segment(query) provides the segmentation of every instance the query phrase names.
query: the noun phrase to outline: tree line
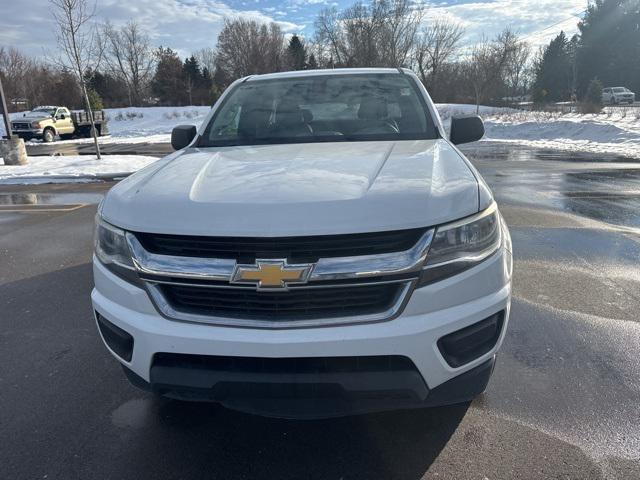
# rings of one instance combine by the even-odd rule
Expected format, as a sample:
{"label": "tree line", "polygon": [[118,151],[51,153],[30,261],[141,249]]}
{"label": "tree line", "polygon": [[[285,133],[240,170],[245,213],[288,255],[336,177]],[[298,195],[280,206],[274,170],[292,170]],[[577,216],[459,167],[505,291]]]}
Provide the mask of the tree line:
{"label": "tree line", "polygon": [[[107,22],[95,29],[93,60],[83,73],[91,102],[98,106],[113,107],[154,105],[210,105],[233,80],[247,75],[302,69],[359,67],[406,67],[414,69],[436,102],[498,104],[522,100],[529,94],[538,104],[586,97],[589,84],[597,79],[608,86],[625,86],[640,93],[640,0],[597,0],[590,4],[578,26],[580,32],[569,39],[563,32],[538,51],[533,51],[526,38],[509,28],[490,38],[483,38],[471,45],[464,42],[465,30],[460,24],[440,18],[432,19],[425,7],[410,0],[374,0],[369,3],[359,1],[342,11],[330,6],[319,13],[314,24],[315,35],[309,38],[287,34],[275,23],[265,23],[239,18],[226,20],[214,46],[201,49],[184,58],[168,46],[153,47],[149,37],[134,20],[118,28]],[[48,103],[82,107],[83,100],[76,76],[62,65],[27,57],[15,48],[0,47],[0,70],[9,100],[23,99],[31,106]]]}

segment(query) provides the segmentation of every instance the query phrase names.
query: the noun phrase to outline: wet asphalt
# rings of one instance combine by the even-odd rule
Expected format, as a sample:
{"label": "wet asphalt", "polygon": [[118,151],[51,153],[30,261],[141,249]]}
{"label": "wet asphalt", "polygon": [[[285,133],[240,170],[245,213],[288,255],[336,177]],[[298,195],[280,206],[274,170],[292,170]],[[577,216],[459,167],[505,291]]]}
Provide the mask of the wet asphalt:
{"label": "wet asphalt", "polygon": [[91,235],[96,204],[112,183],[0,187],[0,479],[380,479],[640,479],[640,223],[640,160],[606,156],[534,150],[512,144],[479,143],[464,149],[492,188],[511,229],[515,251],[513,307],[509,329],[489,390],[469,405],[318,421],[286,421],[241,414],[208,404],[193,404],[154,399],[130,386],[100,342],[91,317]]}

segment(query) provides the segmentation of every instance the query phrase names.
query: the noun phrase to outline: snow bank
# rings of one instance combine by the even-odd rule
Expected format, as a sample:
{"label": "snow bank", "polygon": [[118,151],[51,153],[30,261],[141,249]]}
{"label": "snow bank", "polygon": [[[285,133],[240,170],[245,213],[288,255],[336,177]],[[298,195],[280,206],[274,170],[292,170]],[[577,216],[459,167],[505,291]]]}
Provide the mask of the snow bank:
{"label": "snow bank", "polygon": [[485,139],[489,140],[520,143],[535,147],[577,151],[589,151],[599,153],[610,153],[639,158],[640,154],[640,109],[613,109],[601,114],[583,114],[571,113],[567,114],[538,112],[496,112],[485,117],[486,134]]}
{"label": "snow bank", "polygon": [[109,178],[126,176],[159,159],[155,157],[128,155],[104,155],[100,161],[93,156],[83,155],[85,156],[71,156],[29,157],[29,164],[20,166],[8,166],[0,159],[0,184],[65,183],[77,181],[83,182]]}

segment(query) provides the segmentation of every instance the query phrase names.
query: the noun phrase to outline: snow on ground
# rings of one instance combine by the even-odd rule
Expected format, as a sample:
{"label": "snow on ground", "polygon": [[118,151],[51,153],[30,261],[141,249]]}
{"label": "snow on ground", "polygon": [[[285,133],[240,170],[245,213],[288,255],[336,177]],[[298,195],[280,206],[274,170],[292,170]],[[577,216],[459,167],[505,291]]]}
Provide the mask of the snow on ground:
{"label": "snow on ground", "polygon": [[485,117],[486,139],[530,145],[534,147],[574,151],[587,151],[599,153],[611,153],[640,159],[640,109],[614,107],[601,114],[556,113],[540,112],[495,112]]}
{"label": "snow on ground", "polygon": [[[480,107],[480,113],[485,122],[485,141],[513,142],[539,148],[555,149],[573,151],[587,151],[599,153],[611,153],[640,159],[640,107],[606,107],[602,114],[591,114],[525,111],[512,109],[491,107]],[[477,108],[471,105],[439,104],[437,106],[444,124],[448,130],[451,116],[475,113]]]}
{"label": "snow on ground", "polygon": [[157,160],[159,160],[155,157],[130,155],[103,155],[102,159],[98,160],[93,156],[83,155],[85,156],[30,156],[28,165],[8,166],[0,159],[0,184],[51,183],[64,183],[80,181],[84,182],[109,178],[126,176]]}

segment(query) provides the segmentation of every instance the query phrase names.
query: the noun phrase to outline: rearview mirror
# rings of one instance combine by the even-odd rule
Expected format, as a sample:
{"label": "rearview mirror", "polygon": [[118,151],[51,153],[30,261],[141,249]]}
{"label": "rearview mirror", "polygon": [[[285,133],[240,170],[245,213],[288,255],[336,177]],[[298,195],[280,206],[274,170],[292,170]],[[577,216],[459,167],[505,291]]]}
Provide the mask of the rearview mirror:
{"label": "rearview mirror", "polygon": [[485,130],[483,120],[477,115],[467,115],[463,116],[452,117],[451,124],[450,139],[452,143],[456,145],[478,141],[484,136]]}
{"label": "rearview mirror", "polygon": [[173,128],[171,136],[171,144],[174,150],[180,150],[186,147],[190,144],[197,134],[197,130],[195,126],[191,125],[181,125]]}

